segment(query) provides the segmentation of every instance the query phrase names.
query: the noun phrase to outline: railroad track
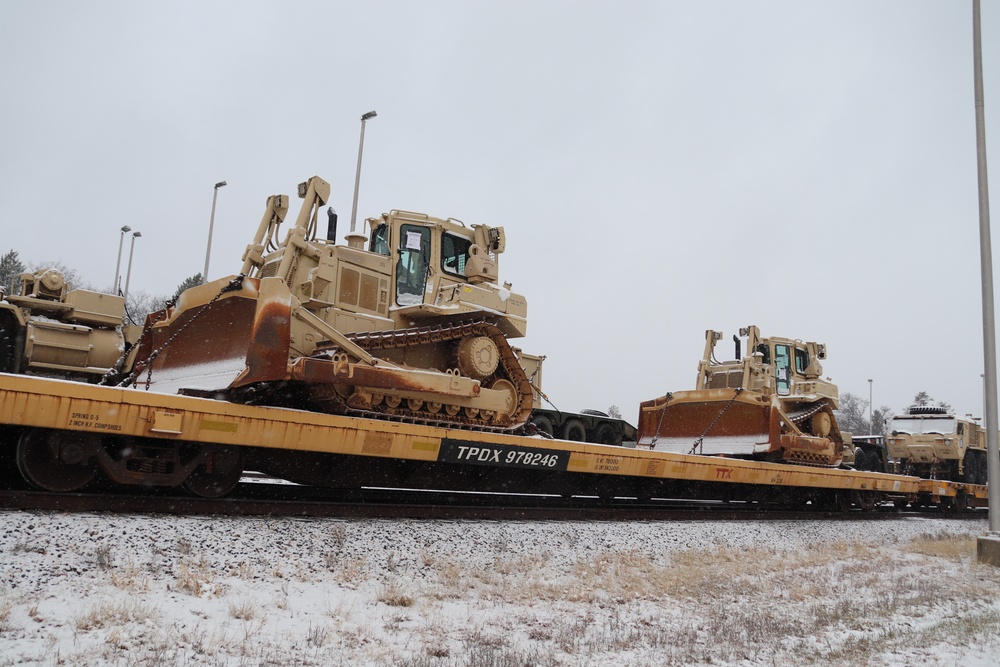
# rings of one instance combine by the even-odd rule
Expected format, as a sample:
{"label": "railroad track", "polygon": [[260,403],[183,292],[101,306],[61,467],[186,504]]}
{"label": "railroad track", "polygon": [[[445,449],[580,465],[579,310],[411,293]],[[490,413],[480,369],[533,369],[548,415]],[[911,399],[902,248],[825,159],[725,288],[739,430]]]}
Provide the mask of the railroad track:
{"label": "railroad track", "polygon": [[593,520],[599,521],[796,520],[888,520],[918,517],[945,517],[959,520],[984,518],[987,512],[981,509],[958,512],[944,512],[936,508],[898,510],[890,506],[880,506],[870,512],[859,511],[837,512],[807,508],[791,509],[757,504],[655,499],[643,502],[627,498],[608,500],[585,497],[532,496],[369,489],[339,491],[282,484],[241,483],[230,498],[208,499],[154,492],[136,493],[55,493],[17,489],[0,490],[0,509],[19,510],[51,510],[78,513],[99,512],[137,514],[368,518],[466,520]]}

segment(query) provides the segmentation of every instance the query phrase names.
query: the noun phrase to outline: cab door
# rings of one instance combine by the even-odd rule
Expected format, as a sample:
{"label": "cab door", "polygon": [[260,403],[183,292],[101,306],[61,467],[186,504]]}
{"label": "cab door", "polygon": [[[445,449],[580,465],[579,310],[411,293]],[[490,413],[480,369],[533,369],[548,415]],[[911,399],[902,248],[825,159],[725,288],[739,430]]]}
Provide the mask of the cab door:
{"label": "cab door", "polygon": [[775,373],[776,393],[780,396],[788,396],[791,392],[792,347],[785,344],[776,344],[774,347]]}
{"label": "cab door", "polygon": [[400,306],[419,305],[423,303],[427,280],[430,268],[431,252],[431,230],[424,226],[403,223],[400,227],[398,259],[396,270],[396,303]]}

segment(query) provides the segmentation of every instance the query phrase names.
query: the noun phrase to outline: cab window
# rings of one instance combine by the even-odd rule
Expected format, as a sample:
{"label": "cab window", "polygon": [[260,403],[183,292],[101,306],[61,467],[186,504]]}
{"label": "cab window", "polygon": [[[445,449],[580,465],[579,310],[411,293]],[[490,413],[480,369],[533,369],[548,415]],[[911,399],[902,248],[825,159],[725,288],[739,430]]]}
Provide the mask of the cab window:
{"label": "cab window", "polygon": [[390,256],[389,235],[389,228],[388,224],[382,223],[372,230],[369,247],[371,252],[386,256]]}
{"label": "cab window", "polygon": [[809,356],[807,350],[800,348],[795,348],[795,369],[797,374],[804,375],[805,371],[809,364]]}
{"label": "cab window", "polygon": [[451,234],[447,233],[442,236],[441,257],[442,269],[445,273],[457,276],[466,276],[465,266],[469,256],[469,248],[472,244],[471,240]]}
{"label": "cab window", "polygon": [[400,246],[396,277],[396,303],[402,306],[423,304],[425,286],[429,264],[430,252],[430,229],[415,225],[401,225],[400,230]]}

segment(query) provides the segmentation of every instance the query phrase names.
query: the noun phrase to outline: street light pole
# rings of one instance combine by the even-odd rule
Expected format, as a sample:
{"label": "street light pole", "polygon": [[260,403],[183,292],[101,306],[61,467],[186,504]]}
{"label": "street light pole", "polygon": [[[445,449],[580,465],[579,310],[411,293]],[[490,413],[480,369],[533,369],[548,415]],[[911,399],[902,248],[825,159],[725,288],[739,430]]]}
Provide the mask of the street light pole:
{"label": "street light pole", "polygon": [[210,219],[210,224],[207,244],[205,264],[202,274],[202,284],[206,284],[208,274],[214,224],[214,219],[219,188],[223,187],[227,185],[227,181],[220,181],[214,185],[213,192],[213,198]]}
{"label": "street light pole", "polygon": [[361,115],[361,126],[357,167],[351,218],[350,233],[348,237],[350,246],[352,241],[351,237],[355,236],[357,206],[363,150],[366,120],[376,117],[377,113],[374,110]]}
{"label": "street light pole", "polygon": [[998,434],[998,423],[995,319],[993,280],[992,247],[990,228],[985,131],[985,123],[980,6],[980,0],[973,0],[973,34],[975,116],[976,128],[979,218],[981,261],[982,302],[986,405],[984,414],[987,442],[988,497],[988,521],[989,533],[977,541],[978,560],[1000,566],[1000,464]]}
{"label": "street light pole", "polygon": [[116,272],[112,288],[115,295],[119,294],[120,264],[123,246],[124,234],[132,230],[129,226],[125,225],[120,228],[120,240],[117,257],[116,266]]}
{"label": "street light pole", "polygon": [[132,235],[126,278],[124,294],[124,298],[127,305],[127,300],[129,289],[130,280],[135,241],[137,238],[141,237],[141,232],[135,231]]}
{"label": "street light pole", "polygon": [[873,380],[870,378],[868,379],[870,391],[869,402],[869,434],[874,435],[873,422],[873,417],[872,386]]}

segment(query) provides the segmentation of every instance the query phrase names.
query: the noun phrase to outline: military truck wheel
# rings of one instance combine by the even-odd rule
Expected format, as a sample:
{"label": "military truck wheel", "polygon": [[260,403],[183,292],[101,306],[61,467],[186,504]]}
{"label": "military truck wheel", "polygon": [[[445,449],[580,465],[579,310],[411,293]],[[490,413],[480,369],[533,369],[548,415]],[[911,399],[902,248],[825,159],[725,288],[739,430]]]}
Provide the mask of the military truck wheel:
{"label": "military truck wheel", "polygon": [[978,473],[978,458],[975,451],[967,451],[963,460],[963,470],[961,476],[961,481],[967,484],[975,484],[979,476]]}
{"label": "military truck wheel", "polygon": [[597,426],[594,435],[594,442],[601,444],[616,446],[621,445],[622,440],[621,433],[617,431],[611,424],[606,423],[602,423]]}
{"label": "military truck wheel", "polygon": [[985,486],[988,482],[988,466],[987,453],[984,451],[977,451],[977,457],[979,462],[978,469],[979,474],[977,483]]}
{"label": "military truck wheel", "polygon": [[586,427],[582,421],[575,419],[566,421],[562,428],[562,438],[565,440],[580,442],[586,442]]}
{"label": "military truck wheel", "polygon": [[531,418],[530,422],[534,424],[537,431],[546,435],[551,438],[555,436],[554,426],[551,419],[545,415],[536,415]]}
{"label": "military truck wheel", "polygon": [[9,330],[5,325],[4,320],[9,318],[0,317],[0,372],[7,373],[13,373],[15,366],[15,343],[13,330]]}
{"label": "military truck wheel", "polygon": [[855,455],[855,459],[854,466],[855,470],[862,471],[868,470],[868,459],[864,450],[860,448],[856,448],[854,455]]}

